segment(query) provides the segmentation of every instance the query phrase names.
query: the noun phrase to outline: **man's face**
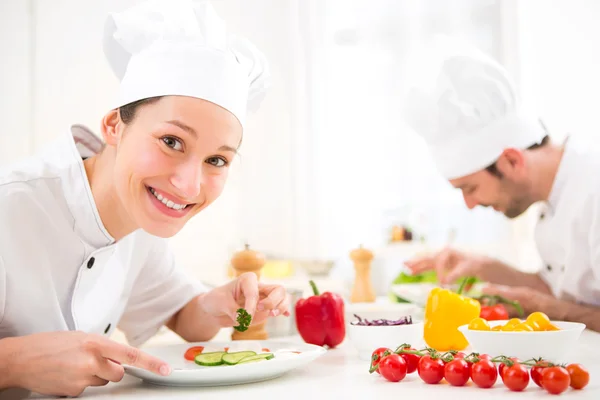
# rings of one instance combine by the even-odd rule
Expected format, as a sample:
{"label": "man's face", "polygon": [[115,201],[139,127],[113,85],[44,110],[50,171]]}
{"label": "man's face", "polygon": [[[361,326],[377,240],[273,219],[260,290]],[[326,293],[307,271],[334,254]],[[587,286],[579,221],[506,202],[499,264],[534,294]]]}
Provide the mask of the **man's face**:
{"label": "man's face", "polygon": [[467,176],[450,180],[451,184],[462,191],[464,200],[468,208],[472,209],[477,206],[492,207],[497,211],[502,213],[509,218],[514,218],[525,212],[534,202],[531,183],[526,177],[526,171],[521,170],[526,166],[513,164],[501,158],[506,156],[502,155],[496,164],[496,171],[482,170]]}

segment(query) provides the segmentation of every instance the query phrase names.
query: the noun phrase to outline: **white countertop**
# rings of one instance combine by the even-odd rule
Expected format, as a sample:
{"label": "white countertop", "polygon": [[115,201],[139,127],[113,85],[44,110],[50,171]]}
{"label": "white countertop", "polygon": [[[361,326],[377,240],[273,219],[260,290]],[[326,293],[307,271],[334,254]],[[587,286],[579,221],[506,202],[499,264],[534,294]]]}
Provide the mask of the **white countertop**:
{"label": "white countertop", "polygon": [[[212,395],[218,395],[241,399],[262,399],[279,397],[285,399],[328,399],[333,396],[338,399],[365,399],[374,395],[384,399],[401,398],[412,399],[418,396],[421,400],[445,398],[466,400],[471,399],[481,400],[483,394],[488,399],[503,399],[510,398],[521,399],[554,398],[531,382],[524,392],[509,392],[499,380],[492,389],[479,389],[470,382],[468,387],[452,387],[447,384],[429,385],[422,382],[416,373],[407,376],[402,382],[396,383],[388,382],[376,374],[370,375],[366,363],[358,359],[350,342],[344,342],[338,349],[329,350],[326,354],[307,366],[293,371],[281,377],[265,382],[226,387],[204,388],[178,388],[153,386],[127,375],[122,381],[98,388],[88,388],[80,397],[87,399],[197,399]],[[571,362],[579,362],[588,368],[591,378],[589,385],[582,391],[567,390],[558,398],[600,399],[600,333],[584,331],[570,358]],[[26,397],[10,397],[1,393],[0,400]],[[27,398],[42,399],[47,398],[33,395]],[[289,340],[301,340],[298,336]]]}

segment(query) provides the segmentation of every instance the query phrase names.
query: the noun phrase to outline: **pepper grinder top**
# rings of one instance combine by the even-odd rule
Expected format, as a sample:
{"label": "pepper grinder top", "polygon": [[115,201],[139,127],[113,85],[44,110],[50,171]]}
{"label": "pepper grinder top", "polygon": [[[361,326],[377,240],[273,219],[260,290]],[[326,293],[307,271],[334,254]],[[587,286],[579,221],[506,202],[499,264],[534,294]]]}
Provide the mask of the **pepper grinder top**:
{"label": "pepper grinder top", "polygon": [[371,261],[374,257],[373,253],[369,250],[364,248],[360,244],[359,248],[355,249],[350,252],[350,256],[352,260],[356,263],[367,263]]}
{"label": "pepper grinder top", "polygon": [[247,272],[254,272],[258,275],[260,275],[260,271],[266,262],[265,256],[261,253],[250,249],[249,244],[245,244],[245,249],[234,254],[231,260],[231,264],[237,273],[237,275]]}

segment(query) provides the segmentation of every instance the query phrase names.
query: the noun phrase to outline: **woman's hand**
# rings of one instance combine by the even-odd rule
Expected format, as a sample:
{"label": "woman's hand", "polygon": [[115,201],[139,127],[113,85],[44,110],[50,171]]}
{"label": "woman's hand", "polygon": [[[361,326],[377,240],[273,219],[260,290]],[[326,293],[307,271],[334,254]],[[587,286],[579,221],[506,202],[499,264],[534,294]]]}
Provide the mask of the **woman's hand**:
{"label": "woman's hand", "polygon": [[270,285],[259,283],[256,273],[247,272],[223,286],[214,289],[206,294],[202,300],[202,307],[206,313],[216,318],[221,327],[229,327],[237,325],[237,310],[243,307],[252,317],[252,323],[262,323],[270,316],[276,316],[280,315],[289,316],[289,301],[286,290],[281,285]]}
{"label": "woman's hand", "polygon": [[61,331],[40,333],[19,337],[0,339],[0,352],[5,369],[1,385],[5,388],[14,387],[23,388],[40,394],[64,396],[77,396],[90,386],[101,386],[111,382],[118,382],[124,377],[124,370],[122,364],[139,367],[160,375],[169,375],[172,369],[166,362],[142,352],[139,349],[115,342],[99,335],[75,331]]}

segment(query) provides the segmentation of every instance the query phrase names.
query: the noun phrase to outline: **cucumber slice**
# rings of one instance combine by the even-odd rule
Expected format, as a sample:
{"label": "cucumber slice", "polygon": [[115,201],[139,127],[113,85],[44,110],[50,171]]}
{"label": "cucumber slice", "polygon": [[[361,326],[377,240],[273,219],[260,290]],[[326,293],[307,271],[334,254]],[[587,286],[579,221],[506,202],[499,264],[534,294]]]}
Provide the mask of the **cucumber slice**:
{"label": "cucumber slice", "polygon": [[271,359],[275,356],[271,353],[262,353],[260,354],[259,354],[243,358],[242,360],[237,363],[240,364],[255,362],[270,360]]}
{"label": "cucumber slice", "polygon": [[223,355],[222,359],[224,363],[230,365],[234,365],[236,364],[243,359],[247,357],[254,356],[256,355],[256,352],[252,351],[238,351],[240,352],[227,353]]}
{"label": "cucumber slice", "polygon": [[200,354],[195,357],[195,363],[204,366],[217,366],[223,364],[223,356],[228,353],[221,351],[217,352],[212,352]]}

